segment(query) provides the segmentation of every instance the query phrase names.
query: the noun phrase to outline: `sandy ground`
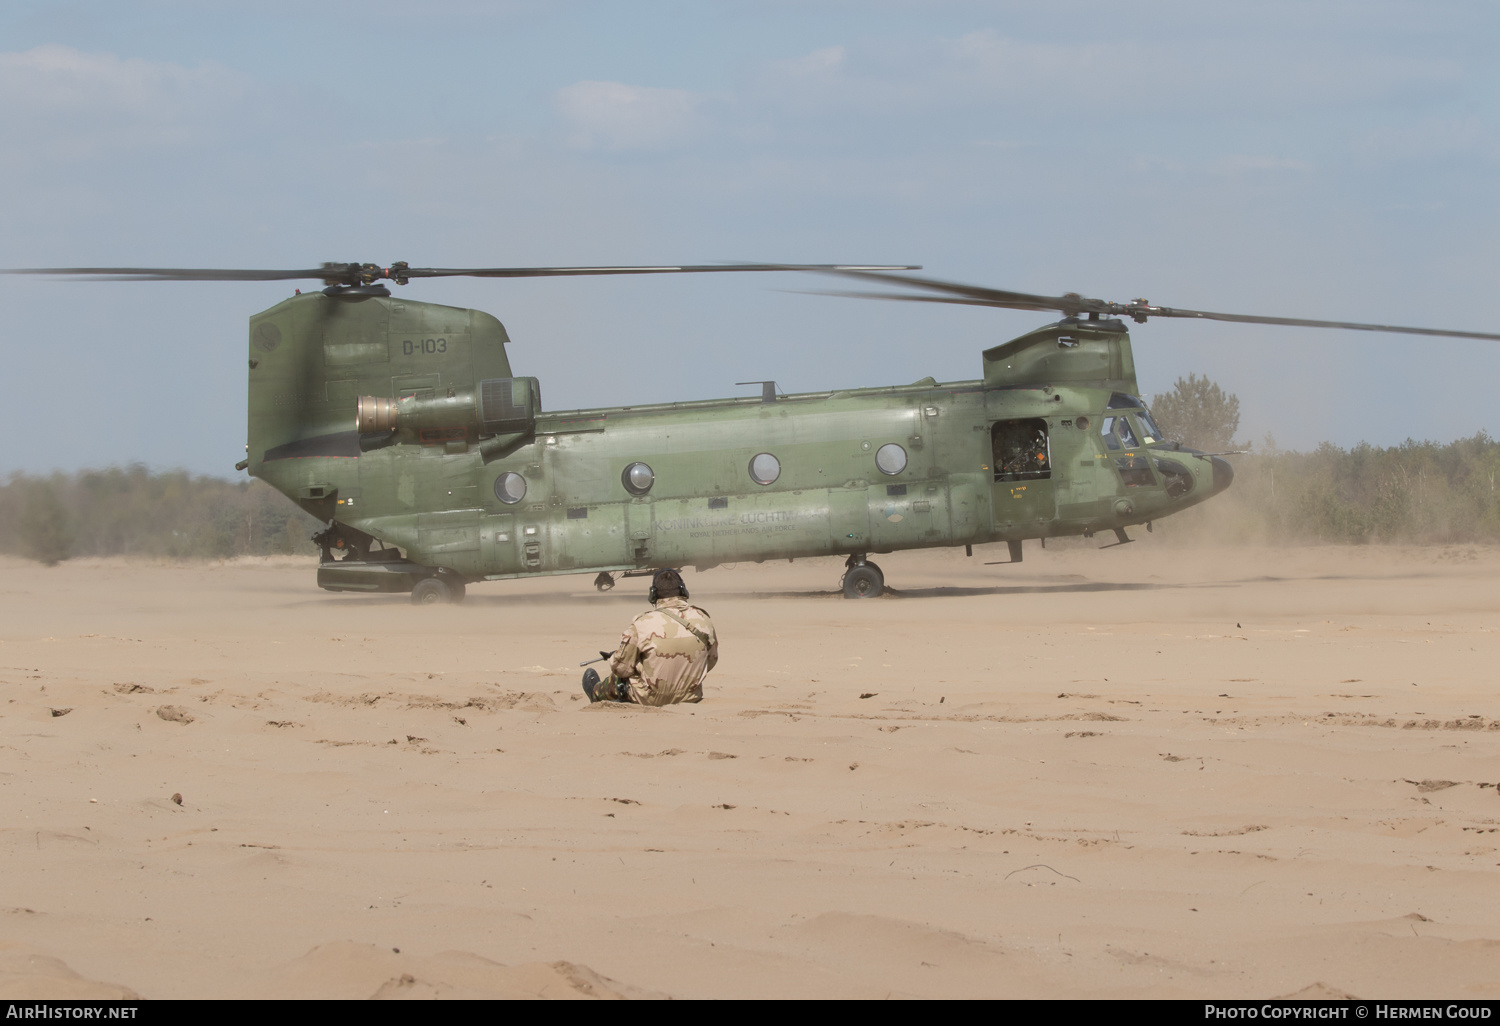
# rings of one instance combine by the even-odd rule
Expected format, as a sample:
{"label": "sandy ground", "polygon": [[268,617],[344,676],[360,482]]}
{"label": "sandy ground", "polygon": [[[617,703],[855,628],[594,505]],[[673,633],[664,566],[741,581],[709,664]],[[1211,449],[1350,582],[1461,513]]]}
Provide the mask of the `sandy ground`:
{"label": "sandy ground", "polygon": [[1495,707],[1500,618],[1500,552],[1484,549],[1177,550],[1147,536],[1124,549],[1030,548],[1021,566],[983,566],[1005,550],[882,556],[893,597],[855,602],[836,597],[837,562],[741,566],[686,577],[718,625],[724,655],[703,704],[658,710],[586,705],[575,669],[644,606],[640,580],[600,596],[586,576],[475,586],[463,607],[414,608],[403,598],[322,594],[306,561],[183,566],[84,560],[53,568],[0,560],[0,997],[140,995],[146,997],[555,996],[559,997],[1214,996],[1500,997],[1500,728]]}

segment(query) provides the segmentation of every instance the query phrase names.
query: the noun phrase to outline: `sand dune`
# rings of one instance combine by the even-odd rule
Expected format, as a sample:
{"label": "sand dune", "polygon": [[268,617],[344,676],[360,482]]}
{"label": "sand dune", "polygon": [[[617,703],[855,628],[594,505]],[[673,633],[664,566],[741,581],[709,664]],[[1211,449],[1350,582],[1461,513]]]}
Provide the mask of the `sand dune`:
{"label": "sand dune", "polygon": [[1020,566],[983,566],[1005,551],[880,556],[894,596],[855,603],[837,597],[838,561],[737,567],[687,575],[694,599],[713,613],[724,651],[701,706],[657,709],[585,704],[575,664],[611,643],[643,601],[643,581],[597,595],[584,577],[473,586],[464,606],[415,609],[401,597],[327,595],[314,588],[311,563],[287,559],[198,566],[81,560],[51,569],[0,559],[0,996],[288,997],[1213,996],[1500,997],[1500,935],[1489,899],[1500,863],[1500,721],[1494,671],[1500,651],[1500,554],[1486,549],[1181,550],[1149,537],[1125,549],[1031,548]]}
{"label": "sand dune", "polygon": [[[86,979],[58,959],[30,951],[23,944],[0,940],[0,1000],[132,1000],[141,997],[128,987]],[[34,910],[10,909],[11,914],[34,914]]]}

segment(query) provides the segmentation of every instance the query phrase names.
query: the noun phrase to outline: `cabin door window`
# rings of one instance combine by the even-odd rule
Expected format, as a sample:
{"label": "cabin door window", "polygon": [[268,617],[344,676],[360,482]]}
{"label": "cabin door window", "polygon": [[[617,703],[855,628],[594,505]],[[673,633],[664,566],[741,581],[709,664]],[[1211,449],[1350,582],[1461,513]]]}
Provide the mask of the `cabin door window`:
{"label": "cabin door window", "polygon": [[994,422],[990,430],[990,457],[993,476],[992,499],[994,525],[1024,536],[1034,537],[1047,532],[1038,526],[1056,519],[1056,502],[1048,424],[1042,417]]}
{"label": "cabin door window", "polygon": [[995,422],[991,430],[992,467],[995,481],[1022,481],[1051,479],[1050,453],[1046,420],[1038,418],[1027,419]]}

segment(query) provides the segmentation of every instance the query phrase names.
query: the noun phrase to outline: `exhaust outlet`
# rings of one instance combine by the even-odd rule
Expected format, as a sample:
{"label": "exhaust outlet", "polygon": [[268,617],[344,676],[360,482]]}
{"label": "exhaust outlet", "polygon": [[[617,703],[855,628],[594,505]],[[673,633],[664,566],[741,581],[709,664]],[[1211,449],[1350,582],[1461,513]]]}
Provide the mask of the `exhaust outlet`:
{"label": "exhaust outlet", "polygon": [[394,400],[367,396],[358,398],[356,421],[356,431],[361,434],[369,434],[396,430],[399,417],[398,405]]}

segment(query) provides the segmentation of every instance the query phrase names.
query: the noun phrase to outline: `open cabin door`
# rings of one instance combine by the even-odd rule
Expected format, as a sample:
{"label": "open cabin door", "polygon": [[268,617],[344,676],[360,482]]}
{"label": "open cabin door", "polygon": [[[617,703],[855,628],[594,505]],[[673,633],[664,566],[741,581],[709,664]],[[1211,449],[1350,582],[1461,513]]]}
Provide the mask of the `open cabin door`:
{"label": "open cabin door", "polygon": [[997,530],[1042,529],[1057,517],[1048,423],[1042,418],[995,421],[990,428],[990,442],[994,483],[992,492],[994,525]]}

